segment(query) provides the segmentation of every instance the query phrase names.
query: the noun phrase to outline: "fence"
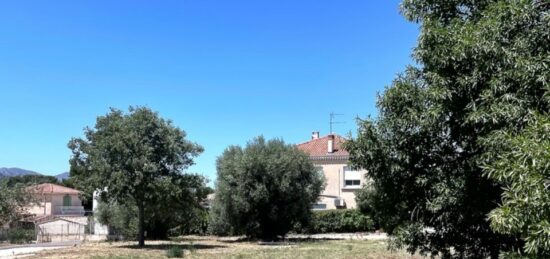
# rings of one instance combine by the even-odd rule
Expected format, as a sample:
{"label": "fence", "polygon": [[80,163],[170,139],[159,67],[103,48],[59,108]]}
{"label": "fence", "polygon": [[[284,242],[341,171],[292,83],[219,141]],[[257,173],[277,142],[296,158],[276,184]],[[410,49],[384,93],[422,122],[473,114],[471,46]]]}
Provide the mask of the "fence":
{"label": "fence", "polygon": [[17,244],[29,243],[33,242],[42,243],[56,242],[77,241],[115,239],[123,238],[115,232],[110,227],[102,225],[92,216],[61,216],[49,217],[37,222],[20,222],[7,228],[0,228],[0,242],[7,242]]}

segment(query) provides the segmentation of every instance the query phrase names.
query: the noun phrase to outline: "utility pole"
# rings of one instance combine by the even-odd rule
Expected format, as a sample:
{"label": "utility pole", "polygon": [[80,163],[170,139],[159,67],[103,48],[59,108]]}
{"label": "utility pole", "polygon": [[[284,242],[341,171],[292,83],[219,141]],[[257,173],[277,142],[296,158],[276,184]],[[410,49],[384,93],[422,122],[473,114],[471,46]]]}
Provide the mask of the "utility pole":
{"label": "utility pole", "polygon": [[336,124],[342,124],[346,122],[340,121],[335,121],[336,116],[341,116],[345,114],[340,114],[332,112],[331,111],[329,118],[329,128],[330,126],[329,134],[333,134],[333,125]]}

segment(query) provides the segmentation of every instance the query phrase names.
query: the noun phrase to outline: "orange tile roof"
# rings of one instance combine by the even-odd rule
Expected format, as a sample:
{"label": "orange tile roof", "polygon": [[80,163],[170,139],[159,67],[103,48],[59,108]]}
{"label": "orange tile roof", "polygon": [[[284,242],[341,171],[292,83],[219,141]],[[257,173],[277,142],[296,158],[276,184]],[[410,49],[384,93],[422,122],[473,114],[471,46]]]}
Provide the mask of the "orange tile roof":
{"label": "orange tile roof", "polygon": [[349,156],[349,153],[343,149],[342,144],[347,140],[339,135],[334,135],[334,152],[330,153],[328,151],[328,147],[329,135],[308,141],[304,143],[297,145],[297,148],[307,153],[312,157],[332,157],[345,156]]}
{"label": "orange tile roof", "polygon": [[27,217],[23,219],[22,220],[22,221],[27,222],[33,222],[37,223],[39,222],[46,221],[54,217],[55,216],[49,215],[34,215],[32,216]]}
{"label": "orange tile roof", "polygon": [[41,184],[27,187],[27,191],[32,193],[47,194],[80,194],[81,192],[75,189],[70,188],[54,184],[48,183],[43,183],[45,184]]}

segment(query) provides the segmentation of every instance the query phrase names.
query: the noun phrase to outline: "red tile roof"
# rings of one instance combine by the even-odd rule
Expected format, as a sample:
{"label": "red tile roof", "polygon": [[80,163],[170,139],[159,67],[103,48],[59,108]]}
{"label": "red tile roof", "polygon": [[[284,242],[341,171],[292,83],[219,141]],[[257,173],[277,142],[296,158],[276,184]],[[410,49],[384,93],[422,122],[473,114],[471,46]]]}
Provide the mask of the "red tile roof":
{"label": "red tile roof", "polygon": [[343,156],[347,156],[350,154],[345,150],[343,149],[342,144],[347,140],[339,135],[334,135],[334,152],[330,153],[328,151],[328,147],[329,135],[315,139],[313,139],[307,142],[297,145],[297,148],[307,153],[312,157],[320,157]]}
{"label": "red tile roof", "polygon": [[56,217],[52,215],[34,215],[22,219],[21,221],[26,222],[30,222],[37,223],[50,220],[50,219]]}
{"label": "red tile roof", "polygon": [[27,191],[32,193],[47,194],[80,194],[80,191],[70,188],[54,184],[48,183],[43,183],[45,184],[41,184],[27,187]]}

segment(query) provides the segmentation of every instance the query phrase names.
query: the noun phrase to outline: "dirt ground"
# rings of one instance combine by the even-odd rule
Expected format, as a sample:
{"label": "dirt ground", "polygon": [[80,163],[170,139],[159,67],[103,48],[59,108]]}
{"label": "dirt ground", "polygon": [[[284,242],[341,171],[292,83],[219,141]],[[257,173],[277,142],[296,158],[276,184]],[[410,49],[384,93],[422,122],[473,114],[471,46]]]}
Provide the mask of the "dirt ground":
{"label": "dirt ground", "polygon": [[422,258],[417,256],[411,256],[402,251],[388,251],[385,240],[317,240],[305,239],[293,240],[271,244],[262,244],[258,242],[244,241],[234,238],[203,237],[197,236],[187,236],[168,241],[146,241],[146,246],[142,248],[137,247],[136,242],[90,242],[74,247],[40,252],[28,258],[92,258],[96,259],[105,258],[115,258],[119,259],[130,258],[166,258],[168,248],[177,247],[183,249],[185,258],[329,258],[333,259],[344,258]]}

